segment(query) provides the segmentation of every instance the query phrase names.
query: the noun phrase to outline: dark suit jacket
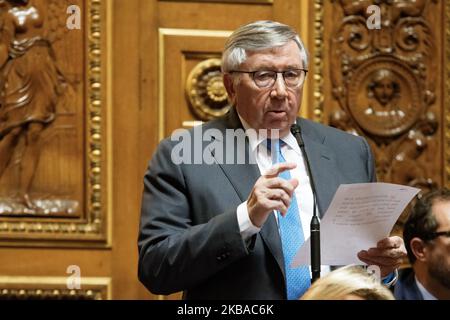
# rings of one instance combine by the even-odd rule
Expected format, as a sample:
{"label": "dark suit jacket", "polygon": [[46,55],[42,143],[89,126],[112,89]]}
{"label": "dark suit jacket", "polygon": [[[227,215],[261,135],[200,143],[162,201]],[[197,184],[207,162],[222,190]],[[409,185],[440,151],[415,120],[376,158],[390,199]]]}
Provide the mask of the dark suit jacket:
{"label": "dark suit jacket", "polygon": [[[283,258],[280,239],[274,215],[270,215],[260,232],[252,238],[251,246],[244,243],[239,230],[236,212],[237,206],[246,200],[260,173],[257,164],[187,164],[175,165],[171,160],[171,152],[178,142],[165,139],[160,144],[150,163],[144,179],[140,232],[138,241],[139,253],[139,280],[154,294],[168,294],[183,290],[185,299],[286,299],[286,294]],[[325,212],[338,186],[343,183],[357,183],[375,181],[373,156],[367,143],[363,138],[351,135],[339,130],[303,119],[298,118],[318,195],[318,206],[321,214]],[[196,130],[214,129],[225,137],[225,129],[243,129],[237,114],[233,108],[227,116],[190,130],[191,139],[196,139]],[[206,143],[202,144],[200,151],[211,155]],[[215,140],[220,141],[220,135],[213,134]],[[244,140],[247,148],[248,141]]]}
{"label": "dark suit jacket", "polygon": [[399,278],[394,288],[394,295],[397,300],[423,300],[423,297],[415,281],[415,274],[413,268],[401,269],[399,273]]}

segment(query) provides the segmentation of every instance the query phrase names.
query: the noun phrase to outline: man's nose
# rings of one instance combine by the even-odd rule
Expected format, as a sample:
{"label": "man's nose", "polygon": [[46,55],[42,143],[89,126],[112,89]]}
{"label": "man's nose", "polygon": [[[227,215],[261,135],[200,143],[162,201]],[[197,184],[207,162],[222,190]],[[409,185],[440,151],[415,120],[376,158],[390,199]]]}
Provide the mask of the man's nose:
{"label": "man's nose", "polygon": [[287,97],[287,90],[285,82],[282,74],[280,73],[278,73],[271,91],[271,96],[274,98],[283,99]]}

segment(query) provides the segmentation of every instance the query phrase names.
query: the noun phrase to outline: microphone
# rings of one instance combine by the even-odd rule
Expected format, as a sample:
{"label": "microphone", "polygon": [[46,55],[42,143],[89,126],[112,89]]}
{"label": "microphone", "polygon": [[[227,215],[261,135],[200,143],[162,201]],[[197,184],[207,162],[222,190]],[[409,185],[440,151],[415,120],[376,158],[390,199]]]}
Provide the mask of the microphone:
{"label": "microphone", "polygon": [[320,222],[318,218],[316,210],[317,204],[317,199],[315,185],[310,166],[303,139],[301,134],[301,130],[300,126],[295,123],[291,126],[291,132],[295,137],[300,148],[303,156],[305,160],[307,173],[310,179],[310,182],[313,195],[313,214],[310,225],[310,234],[311,256],[311,265],[312,277],[311,281],[312,283],[320,278],[321,257],[320,252]]}

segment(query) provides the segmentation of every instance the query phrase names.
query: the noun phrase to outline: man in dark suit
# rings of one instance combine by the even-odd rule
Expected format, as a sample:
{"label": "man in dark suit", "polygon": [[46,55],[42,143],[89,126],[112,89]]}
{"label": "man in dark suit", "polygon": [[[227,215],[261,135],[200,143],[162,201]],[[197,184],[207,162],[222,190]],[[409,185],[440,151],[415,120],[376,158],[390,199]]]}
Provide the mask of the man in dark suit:
{"label": "man in dark suit", "polygon": [[434,191],[424,196],[417,201],[412,211],[405,224],[403,235],[408,256],[412,268],[401,270],[399,280],[395,286],[394,293],[396,299],[403,300],[450,300],[450,190],[446,189]]}
{"label": "man in dark suit", "polygon": [[[308,57],[300,37],[288,26],[270,21],[258,21],[238,28],[228,39],[222,59],[223,81],[233,106],[227,116],[210,122],[184,133],[182,143],[167,138],[161,142],[145,174],[139,241],[139,279],[154,294],[168,294],[183,290],[185,299],[298,299],[309,284],[309,273],[305,279],[304,270],[298,273],[289,266],[293,254],[309,234],[309,225],[314,207],[312,192],[302,153],[290,129],[295,122],[300,126],[317,191],[319,214],[325,212],[338,186],[343,183],[375,182],[374,163],[368,143],[362,138],[297,117],[308,66]],[[381,239],[376,248],[358,253],[359,258],[366,263],[380,265],[383,277],[391,273],[406,254],[401,237]],[[179,148],[184,142],[192,142],[188,148]],[[199,156],[201,161],[189,158]],[[302,239],[294,245],[295,239]]]}

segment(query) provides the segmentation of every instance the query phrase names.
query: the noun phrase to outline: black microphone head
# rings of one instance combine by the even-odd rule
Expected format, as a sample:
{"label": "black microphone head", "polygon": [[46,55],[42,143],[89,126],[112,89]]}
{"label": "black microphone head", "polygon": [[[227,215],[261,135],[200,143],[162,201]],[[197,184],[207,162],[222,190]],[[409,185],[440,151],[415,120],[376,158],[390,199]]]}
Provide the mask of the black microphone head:
{"label": "black microphone head", "polygon": [[292,134],[293,134],[297,141],[300,147],[302,148],[304,145],[303,139],[302,139],[300,126],[295,123],[290,127],[290,130]]}
{"label": "black microphone head", "polygon": [[295,123],[291,125],[290,129],[291,133],[295,136],[297,134],[301,134],[301,131],[300,126]]}

